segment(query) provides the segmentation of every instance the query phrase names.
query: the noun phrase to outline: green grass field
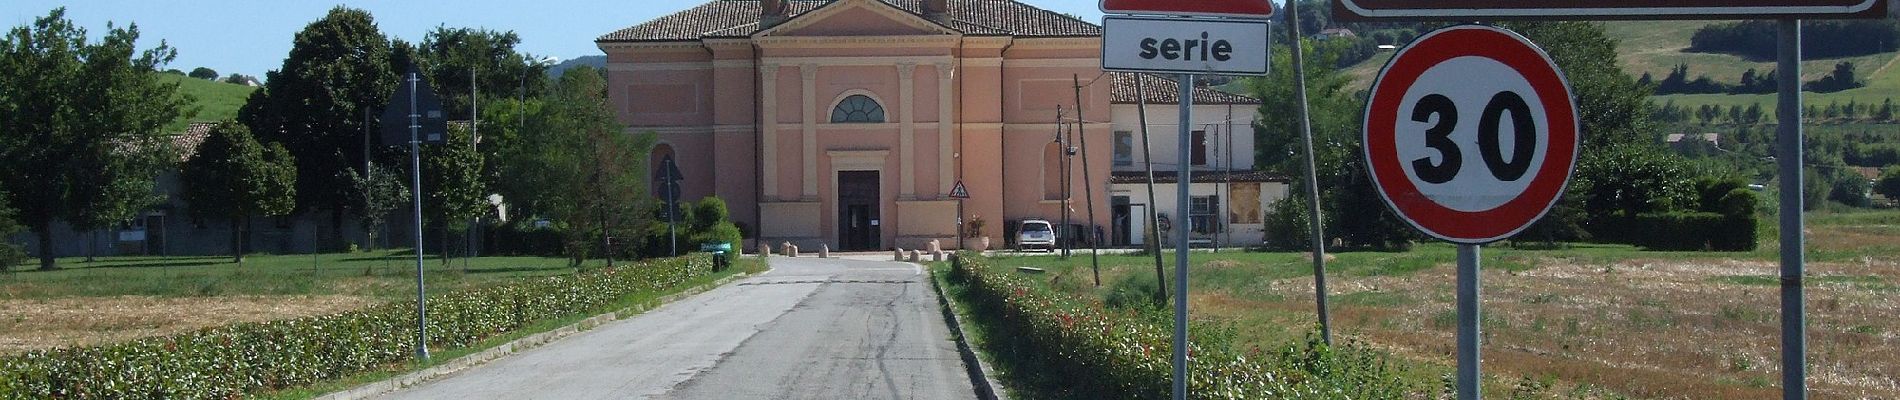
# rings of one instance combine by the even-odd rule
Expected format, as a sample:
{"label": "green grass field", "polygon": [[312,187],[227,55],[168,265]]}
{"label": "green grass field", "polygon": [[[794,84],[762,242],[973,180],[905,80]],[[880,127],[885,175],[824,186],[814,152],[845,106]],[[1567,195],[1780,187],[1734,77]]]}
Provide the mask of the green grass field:
{"label": "green grass field", "polygon": [[[1515,249],[1504,243],[1483,248],[1486,394],[1516,398],[1777,398],[1775,367],[1778,296],[1776,229],[1760,231],[1761,249],[1749,252],[1650,252],[1623,245],[1580,244],[1553,250]],[[1900,306],[1890,301],[1900,288],[1900,209],[1809,213],[1807,222],[1810,366],[1819,372],[1811,388],[1818,397],[1889,398],[1900,394],[1884,384],[1855,384],[1900,372],[1900,351],[1887,339],[1900,328]],[[1407,253],[1355,252],[1330,255],[1327,270],[1332,322],[1339,341],[1355,341],[1390,353],[1405,374],[1429,376],[1451,370],[1450,347],[1457,314],[1452,310],[1455,250],[1450,244],[1426,243]],[[1223,252],[1190,254],[1190,309],[1195,319],[1230,325],[1239,345],[1272,348],[1304,340],[1315,325],[1312,262],[1304,253]],[[1152,255],[1102,255],[1099,287],[1087,251],[1072,257],[998,255],[997,268],[1035,267],[1044,269],[1040,279],[1052,288],[1111,304],[1118,291],[1151,287],[1156,282]],[[1173,256],[1165,255],[1166,275],[1173,275]],[[1142,309],[1142,313],[1166,313],[1168,309]],[[1520,394],[1528,381],[1534,390]]]}
{"label": "green grass field", "polygon": [[[342,295],[392,299],[413,295],[415,272],[414,256],[405,250],[309,255],[249,255],[241,267],[228,256],[185,257],[102,257],[88,263],[81,258],[60,258],[57,271],[36,271],[32,260],[0,275],[0,300],[114,296],[197,297],[239,295],[255,296]],[[482,257],[470,259],[452,259],[452,265],[445,266],[433,255],[424,262],[426,282],[435,290],[450,290],[492,284],[519,278],[574,273],[565,258],[521,257]],[[593,260],[588,266],[600,266],[603,260]]]}
{"label": "green grass field", "polygon": [[236,117],[238,111],[248,99],[252,92],[258,89],[249,86],[225,83],[194,78],[178,75],[160,74],[160,79],[169,82],[180,82],[180,92],[194,99],[192,107],[196,107],[198,113],[194,116],[188,116],[166,126],[164,131],[170,133],[183,131],[191,121],[219,121]]}

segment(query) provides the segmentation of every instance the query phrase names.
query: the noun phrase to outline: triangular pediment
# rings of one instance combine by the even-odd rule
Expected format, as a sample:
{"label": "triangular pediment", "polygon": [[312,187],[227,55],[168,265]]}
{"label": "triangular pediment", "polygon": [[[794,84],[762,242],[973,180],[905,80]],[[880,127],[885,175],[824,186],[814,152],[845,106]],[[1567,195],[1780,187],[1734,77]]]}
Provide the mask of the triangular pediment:
{"label": "triangular pediment", "polygon": [[879,0],[838,0],[817,9],[799,15],[777,26],[758,33],[758,37],[817,36],[831,37],[842,36],[900,36],[923,35],[957,35],[961,33]]}

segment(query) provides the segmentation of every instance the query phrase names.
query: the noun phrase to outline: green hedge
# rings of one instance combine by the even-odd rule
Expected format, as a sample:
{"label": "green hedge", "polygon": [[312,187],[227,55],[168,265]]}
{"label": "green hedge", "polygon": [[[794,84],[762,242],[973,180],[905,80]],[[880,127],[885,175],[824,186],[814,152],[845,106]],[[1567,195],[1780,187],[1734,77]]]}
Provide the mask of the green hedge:
{"label": "green hedge", "polygon": [[1756,248],[1756,220],[1752,217],[1736,217],[1706,212],[1645,213],[1638,216],[1633,225],[1636,229],[1631,234],[1632,243],[1649,250],[1690,251],[1716,250],[1721,251],[1748,251]]}
{"label": "green hedge", "polygon": [[[1167,398],[1171,390],[1171,334],[1169,326],[1150,322],[1126,313],[1109,311],[1094,303],[1036,285],[1026,276],[991,267],[985,258],[965,254],[951,271],[950,279],[964,286],[969,305],[989,324],[991,340],[1006,341],[1013,352],[1009,356],[1042,374],[1070,398],[1154,399]],[[1227,350],[1227,343],[1190,342],[1189,398],[1200,399],[1334,399],[1405,398],[1437,388],[1410,386],[1388,370],[1383,358],[1365,351],[1340,351],[1309,340],[1305,346],[1288,346],[1273,354],[1244,356]]]}
{"label": "green hedge", "polygon": [[[0,399],[219,399],[247,397],[247,393],[297,387],[379,369],[412,359],[415,334],[414,302],[395,302],[364,310],[274,322],[238,324],[165,337],[148,338],[121,344],[39,351],[0,358]],[[710,257],[695,256],[523,281],[519,283],[430,296],[428,306],[431,349],[460,348],[543,321],[598,312],[632,295],[676,287],[711,272]]]}

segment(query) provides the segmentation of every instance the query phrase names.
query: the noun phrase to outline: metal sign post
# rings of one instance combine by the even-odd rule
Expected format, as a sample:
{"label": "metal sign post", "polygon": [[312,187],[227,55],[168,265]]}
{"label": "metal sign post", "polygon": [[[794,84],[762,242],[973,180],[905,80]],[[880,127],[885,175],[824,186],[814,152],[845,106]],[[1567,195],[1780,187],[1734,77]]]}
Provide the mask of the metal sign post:
{"label": "metal sign post", "polygon": [[1481,397],[1480,383],[1481,381],[1480,280],[1480,259],[1481,245],[1471,244],[1458,244],[1456,279],[1456,298],[1457,328],[1455,338],[1457,351],[1456,360],[1456,386],[1457,394],[1460,399],[1477,399]]}
{"label": "metal sign post", "polygon": [[[1640,0],[1558,0],[1534,2],[1511,0],[1468,0],[1433,2],[1402,0],[1341,0],[1334,2],[1335,14],[1340,20],[1528,20],[1551,19],[1586,20],[1626,19],[1631,20],[1669,20],[1780,19],[1778,38],[1777,164],[1780,186],[1779,231],[1782,334],[1781,341],[1783,395],[1785,399],[1806,399],[1806,346],[1803,280],[1805,258],[1804,215],[1803,132],[1800,63],[1800,19],[1876,19],[1886,17],[1890,0],[1718,0],[1671,2]],[[1384,76],[1374,86],[1384,85]]]}
{"label": "metal sign post", "polygon": [[677,257],[679,255],[677,239],[677,228],[678,200],[680,196],[680,190],[677,182],[683,179],[672,156],[668,155],[663,160],[662,182],[667,209],[668,231],[671,244],[671,256]]}
{"label": "metal sign post", "polygon": [[408,73],[410,137],[409,144],[412,161],[412,184],[415,189],[412,195],[415,227],[414,232],[415,241],[414,249],[416,266],[417,300],[417,332],[416,353],[418,360],[429,361],[429,353],[427,347],[426,293],[423,259],[423,223],[421,201],[423,194],[420,177],[419,147],[421,143],[420,130],[421,126],[420,119],[421,115],[417,102],[418,75],[413,69]]}
{"label": "metal sign post", "polygon": [[1293,81],[1297,99],[1297,116],[1300,122],[1301,134],[1306,164],[1306,188],[1308,192],[1309,209],[1310,245],[1312,250],[1317,319],[1320,325],[1322,342],[1331,345],[1332,339],[1326,282],[1324,230],[1317,176],[1317,165],[1310,119],[1308,111],[1308,97],[1305,82],[1302,35],[1299,31],[1300,23],[1298,18],[1297,1],[1289,1],[1286,6],[1288,10],[1288,27],[1291,39],[1291,56],[1293,72]]}
{"label": "metal sign post", "polygon": [[1548,55],[1518,34],[1496,27],[1464,25],[1428,32],[1392,58],[1382,71],[1369,95],[1363,137],[1365,162],[1383,201],[1408,224],[1432,237],[1458,244],[1457,295],[1457,397],[1476,400],[1481,396],[1479,245],[1511,237],[1542,218],[1564,192],[1578,158],[1580,123],[1569,83]]}
{"label": "metal sign post", "polygon": [[1800,25],[1798,20],[1786,19],[1779,22],[1778,53],[1779,88],[1777,137],[1780,186],[1780,226],[1782,334],[1781,345],[1784,399],[1806,399],[1806,345],[1803,282],[1804,267],[1803,204],[1804,175],[1803,132],[1801,105]]}
{"label": "metal sign post", "polygon": [[948,196],[957,200],[957,244],[959,250],[967,250],[965,243],[965,238],[969,236],[965,221],[966,217],[964,213],[964,200],[971,198],[967,188],[961,180],[957,180],[954,185]]}
{"label": "metal sign post", "polygon": [[[1267,0],[1211,0],[1188,2],[1165,0],[1102,0],[1101,9],[1110,15],[1103,19],[1102,69],[1109,71],[1179,73],[1177,100],[1179,108],[1177,146],[1176,218],[1184,223],[1175,230],[1175,308],[1172,350],[1172,395],[1175,400],[1184,400],[1187,396],[1189,237],[1193,229],[1190,214],[1190,186],[1193,181],[1190,154],[1186,150],[1192,148],[1191,132],[1195,74],[1264,75],[1269,71],[1268,20],[1275,8]],[[1149,15],[1159,17],[1134,17],[1129,14]],[[1152,188],[1154,178],[1151,172],[1149,179]]]}
{"label": "metal sign post", "polygon": [[[427,360],[429,356],[427,348],[426,291],[423,264],[423,220],[421,206],[423,194],[420,176],[420,144],[445,144],[447,133],[447,124],[440,100],[422,77],[417,69],[412,64],[404,76],[405,84],[399,84],[381,116],[381,143],[386,146],[395,146],[407,143],[412,160],[412,196],[413,202],[417,291],[417,333],[416,354],[419,360]],[[397,122],[405,118],[409,121],[406,126]]]}
{"label": "metal sign post", "polygon": [[[1189,237],[1191,230],[1191,219],[1180,218],[1189,225],[1176,228],[1175,308],[1172,357],[1173,361],[1173,399],[1178,400],[1186,399],[1187,338]],[[1190,126],[1194,75],[1182,74],[1179,79],[1178,98],[1180,120],[1177,141],[1177,193],[1176,216],[1188,216],[1190,204],[1191,161],[1189,152],[1184,150],[1191,148]]]}

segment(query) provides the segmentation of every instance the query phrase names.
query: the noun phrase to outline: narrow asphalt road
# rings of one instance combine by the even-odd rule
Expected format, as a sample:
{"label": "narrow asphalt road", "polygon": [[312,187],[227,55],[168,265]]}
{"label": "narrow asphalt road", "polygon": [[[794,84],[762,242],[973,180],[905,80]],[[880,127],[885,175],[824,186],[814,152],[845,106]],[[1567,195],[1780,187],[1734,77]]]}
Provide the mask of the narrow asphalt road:
{"label": "narrow asphalt road", "polygon": [[831,259],[773,257],[771,271],[645,313],[443,378],[382,396],[387,399],[742,399],[972,399],[975,393],[928,282],[928,276],[911,264]]}

